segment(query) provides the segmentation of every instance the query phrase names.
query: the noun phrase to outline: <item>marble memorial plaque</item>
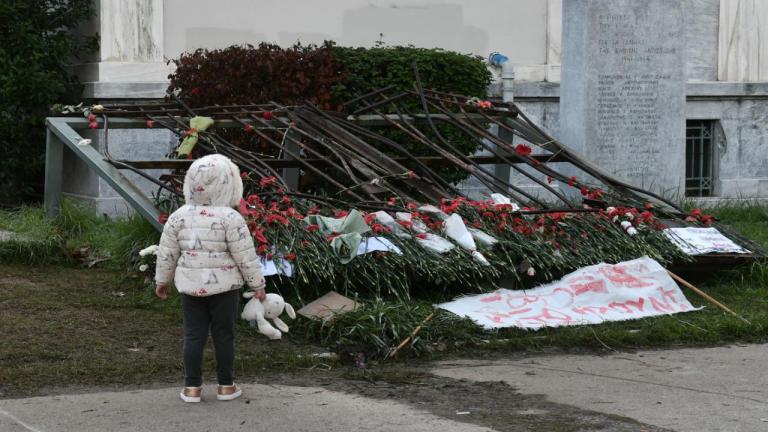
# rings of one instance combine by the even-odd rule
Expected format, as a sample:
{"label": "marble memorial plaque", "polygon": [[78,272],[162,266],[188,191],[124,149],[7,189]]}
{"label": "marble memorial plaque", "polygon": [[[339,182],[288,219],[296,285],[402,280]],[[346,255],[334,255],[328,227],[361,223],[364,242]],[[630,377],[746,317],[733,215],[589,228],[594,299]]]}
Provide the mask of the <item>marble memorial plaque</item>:
{"label": "marble memorial plaque", "polygon": [[683,192],[685,172],[685,44],[683,3],[663,0],[571,0],[564,3],[564,18],[560,140],[606,171],[634,185],[672,196],[680,196]]}

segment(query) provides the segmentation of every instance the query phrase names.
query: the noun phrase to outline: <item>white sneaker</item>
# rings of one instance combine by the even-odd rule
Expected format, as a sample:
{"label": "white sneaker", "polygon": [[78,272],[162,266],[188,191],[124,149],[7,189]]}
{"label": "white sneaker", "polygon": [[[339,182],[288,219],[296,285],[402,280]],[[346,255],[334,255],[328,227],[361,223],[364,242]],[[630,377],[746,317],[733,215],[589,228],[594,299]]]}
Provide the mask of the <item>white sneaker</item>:
{"label": "white sneaker", "polygon": [[181,392],[180,396],[183,401],[187,403],[198,403],[201,401],[201,397],[202,387],[184,387]]}
{"label": "white sneaker", "polygon": [[217,400],[223,401],[227,401],[232,400],[238,398],[242,395],[242,390],[235,384],[229,386],[225,386],[219,385],[217,392]]}

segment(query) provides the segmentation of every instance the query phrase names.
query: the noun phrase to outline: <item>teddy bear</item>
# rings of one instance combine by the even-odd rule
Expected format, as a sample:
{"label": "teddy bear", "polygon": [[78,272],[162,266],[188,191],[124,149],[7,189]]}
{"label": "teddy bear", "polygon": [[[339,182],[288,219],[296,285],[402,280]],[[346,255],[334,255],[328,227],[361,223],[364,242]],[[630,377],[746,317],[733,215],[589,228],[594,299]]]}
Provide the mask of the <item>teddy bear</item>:
{"label": "teddy bear", "polygon": [[[263,334],[272,340],[280,339],[282,335],[281,331],[287,333],[290,328],[278,317],[285,311],[291,319],[295,319],[296,315],[292,306],[284,301],[281,295],[272,293],[268,293],[263,301],[254,298],[254,292],[250,291],[243,294],[243,297],[250,299],[246,304],[241,315],[243,319],[256,322],[259,332]],[[266,319],[271,319],[277,328],[273,327]]]}

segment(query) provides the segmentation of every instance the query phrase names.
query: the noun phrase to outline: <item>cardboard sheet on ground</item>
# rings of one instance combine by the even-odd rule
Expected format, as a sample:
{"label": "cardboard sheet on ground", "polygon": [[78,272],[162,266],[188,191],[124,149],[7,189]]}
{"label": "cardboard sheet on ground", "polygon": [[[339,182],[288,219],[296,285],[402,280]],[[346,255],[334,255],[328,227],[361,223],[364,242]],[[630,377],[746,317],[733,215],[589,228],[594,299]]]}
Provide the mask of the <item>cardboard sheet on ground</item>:
{"label": "cardboard sheet on ground", "polygon": [[513,327],[529,329],[574,325],[597,324],[608,321],[618,321],[698,310],[689,303],[676,283],[659,263],[646,257],[613,265],[603,263],[580,269],[555,282],[524,291],[501,289],[491,293],[460,298],[454,301],[436,305],[457,315],[468,317],[486,329]]}
{"label": "cardboard sheet on ground", "polygon": [[664,234],[676,245],[688,255],[700,255],[712,253],[724,253],[747,254],[751,252],[741,247],[725,236],[715,228],[699,228],[687,227],[685,228],[669,228],[664,230]]}
{"label": "cardboard sheet on ground", "polygon": [[339,314],[356,310],[360,306],[357,302],[334,291],[331,291],[306,305],[297,311],[298,314],[307,318],[321,320],[325,321],[330,319]]}

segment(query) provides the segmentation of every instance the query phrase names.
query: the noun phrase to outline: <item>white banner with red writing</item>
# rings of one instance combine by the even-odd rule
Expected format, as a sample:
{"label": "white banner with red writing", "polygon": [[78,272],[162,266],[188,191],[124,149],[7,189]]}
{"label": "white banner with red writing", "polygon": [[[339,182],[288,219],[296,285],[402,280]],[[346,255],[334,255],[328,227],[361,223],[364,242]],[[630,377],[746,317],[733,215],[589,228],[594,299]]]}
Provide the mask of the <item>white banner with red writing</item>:
{"label": "white banner with red writing", "polygon": [[467,317],[487,329],[510,327],[533,329],[548,327],[597,324],[609,321],[619,321],[698,310],[686,298],[676,283],[659,263],[647,257],[612,265],[603,263],[583,268],[567,275],[561,280],[525,291],[502,289],[486,294],[464,297],[436,306],[461,316]]}

